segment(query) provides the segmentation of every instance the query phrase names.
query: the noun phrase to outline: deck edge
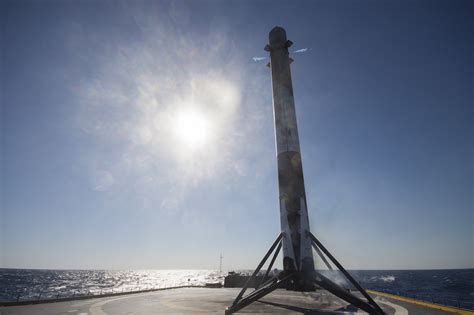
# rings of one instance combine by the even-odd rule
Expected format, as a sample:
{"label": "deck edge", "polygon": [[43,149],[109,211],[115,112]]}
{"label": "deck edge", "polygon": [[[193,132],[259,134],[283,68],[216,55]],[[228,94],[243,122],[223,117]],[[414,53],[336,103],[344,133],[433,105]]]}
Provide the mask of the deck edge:
{"label": "deck edge", "polygon": [[411,303],[427,307],[432,308],[463,315],[474,315],[474,311],[466,309],[449,306],[418,300],[412,298],[404,297],[393,294],[385,293],[372,290],[366,290],[367,292],[381,296],[382,296],[405,302]]}

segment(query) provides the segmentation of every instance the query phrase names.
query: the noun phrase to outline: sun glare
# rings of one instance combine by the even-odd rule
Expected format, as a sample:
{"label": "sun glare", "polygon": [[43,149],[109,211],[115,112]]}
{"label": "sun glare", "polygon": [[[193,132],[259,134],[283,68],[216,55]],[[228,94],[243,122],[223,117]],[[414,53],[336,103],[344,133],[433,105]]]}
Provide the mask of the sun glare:
{"label": "sun glare", "polygon": [[187,109],[189,110],[184,110],[178,113],[176,119],[175,134],[180,143],[185,146],[189,149],[195,150],[200,148],[209,142],[210,134],[210,128],[208,119],[201,113],[191,109]]}

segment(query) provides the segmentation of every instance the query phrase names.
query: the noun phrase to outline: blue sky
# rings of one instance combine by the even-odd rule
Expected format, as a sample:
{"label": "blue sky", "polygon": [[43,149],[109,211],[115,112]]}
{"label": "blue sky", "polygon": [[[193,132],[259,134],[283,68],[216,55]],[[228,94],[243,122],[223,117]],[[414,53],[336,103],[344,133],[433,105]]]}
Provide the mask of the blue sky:
{"label": "blue sky", "polygon": [[253,57],[268,57],[263,50],[271,27],[283,25],[294,44],[292,51],[308,48],[305,52],[292,53],[292,70],[311,229],[347,268],[364,269],[447,268],[474,268],[472,55],[473,6],[471,1],[176,1],[3,1],[2,6],[1,171],[0,266],[27,268],[99,268],[216,269],[222,252],[226,269],[254,268],[280,230],[270,75],[266,60],[254,61]]}

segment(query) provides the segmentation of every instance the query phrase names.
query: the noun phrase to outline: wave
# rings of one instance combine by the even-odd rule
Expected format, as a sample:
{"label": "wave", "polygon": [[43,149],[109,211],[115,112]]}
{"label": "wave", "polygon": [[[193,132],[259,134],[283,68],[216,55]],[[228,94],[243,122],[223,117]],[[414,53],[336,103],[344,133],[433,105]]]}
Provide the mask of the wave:
{"label": "wave", "polygon": [[391,275],[387,276],[381,276],[379,279],[386,283],[390,283],[395,281],[396,280],[395,276]]}

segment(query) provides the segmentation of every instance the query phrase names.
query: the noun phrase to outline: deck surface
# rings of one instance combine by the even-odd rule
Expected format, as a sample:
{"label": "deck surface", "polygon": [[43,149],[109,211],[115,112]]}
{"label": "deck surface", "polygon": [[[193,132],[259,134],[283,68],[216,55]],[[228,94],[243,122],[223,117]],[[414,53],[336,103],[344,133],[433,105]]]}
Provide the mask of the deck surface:
{"label": "deck surface", "polygon": [[[145,314],[223,314],[226,307],[230,305],[240,289],[221,288],[217,289],[201,288],[184,288],[169,290],[110,297],[41,304],[4,307],[0,307],[0,315],[18,314],[53,315],[59,314],[96,315],[112,314],[116,315]],[[344,314],[365,313],[353,308],[343,301],[325,291],[320,291],[309,293],[304,293],[281,290],[276,290],[265,298],[241,310],[236,314]],[[381,307],[389,314],[406,315],[437,314],[454,314],[409,303],[397,301],[392,299],[373,295]]]}

